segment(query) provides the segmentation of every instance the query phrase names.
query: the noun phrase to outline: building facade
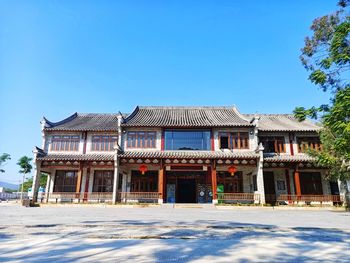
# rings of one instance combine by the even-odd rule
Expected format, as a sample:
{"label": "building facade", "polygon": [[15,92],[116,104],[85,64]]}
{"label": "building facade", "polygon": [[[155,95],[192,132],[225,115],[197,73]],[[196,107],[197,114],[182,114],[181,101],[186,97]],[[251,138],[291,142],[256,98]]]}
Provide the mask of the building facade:
{"label": "building facade", "polygon": [[314,165],[313,158],[306,154],[308,149],[320,150],[322,146],[317,133],[320,127],[309,121],[298,122],[292,115],[280,114],[241,114],[236,107],[136,107],[131,114],[75,114],[59,122],[51,122],[44,118],[42,122],[42,146],[34,148],[35,171],[33,183],[33,199],[37,199],[38,184],[41,173],[47,173],[48,177],[44,202],[108,202],[211,203],[298,204],[341,204],[342,198],[338,182],[326,181],[327,169]]}

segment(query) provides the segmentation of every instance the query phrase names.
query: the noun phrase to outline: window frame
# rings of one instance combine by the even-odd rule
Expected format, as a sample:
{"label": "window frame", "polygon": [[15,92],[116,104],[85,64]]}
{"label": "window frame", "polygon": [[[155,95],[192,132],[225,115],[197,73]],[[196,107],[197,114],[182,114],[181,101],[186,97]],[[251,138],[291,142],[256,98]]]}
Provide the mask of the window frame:
{"label": "window frame", "polygon": [[[262,136],[258,137],[259,139],[259,143],[262,143],[265,149],[264,150],[265,153],[278,153],[278,154],[282,153],[286,153],[286,143],[285,136],[281,135],[282,136]],[[274,152],[267,152],[266,149],[268,147],[264,146],[265,143],[265,146],[267,142],[273,142],[273,144]],[[281,139],[282,144],[279,143],[279,139]]]}
{"label": "window frame", "polygon": [[156,141],[157,143],[157,132],[155,131],[128,131],[126,137],[126,147],[131,149],[140,148],[144,149],[148,148],[149,149],[153,149],[157,148]]}
{"label": "window frame", "polygon": [[[236,132],[219,132],[218,136],[219,148],[220,149],[222,150],[225,149],[233,150],[238,149],[250,149],[249,136],[249,132],[242,131],[238,131]],[[228,148],[222,148],[221,145],[221,137],[228,137]],[[244,143],[245,147],[242,147],[243,141],[244,139]]]}
{"label": "window frame", "polygon": [[91,136],[91,145],[90,149],[91,151],[102,152],[113,151],[114,149],[114,147],[118,140],[118,136],[116,135],[106,135],[104,134],[98,135],[95,134]]}
{"label": "window frame", "polygon": [[77,152],[79,151],[80,139],[81,139],[80,135],[52,135],[51,139],[51,143],[50,150],[53,151],[58,151],[56,152],[62,151]]}
{"label": "window frame", "polygon": [[[322,150],[322,145],[319,137],[315,136],[298,136],[296,140],[298,147],[298,152],[301,153],[307,153],[308,149],[310,149],[318,152]],[[303,140],[304,140],[308,143],[307,144],[303,144],[302,141]]]}
{"label": "window frame", "polygon": [[[102,192],[105,193],[109,193],[113,192],[114,175],[114,171],[112,170],[95,170],[94,173],[93,179],[93,183],[92,192],[94,193],[98,193]],[[96,184],[97,179],[98,179],[100,179],[96,177],[101,177],[101,179],[99,181],[99,184]],[[110,185],[105,182],[110,179],[111,180],[111,184]],[[106,191],[108,186],[109,186],[111,191]],[[107,178],[110,177],[112,178]],[[102,183],[100,183],[101,182],[102,180]]]}
{"label": "window frame", "polygon": [[[54,183],[53,192],[56,193],[61,192],[66,193],[64,192],[71,193],[75,193],[78,181],[78,171],[76,170],[56,170],[54,179]],[[73,180],[74,184],[67,184],[67,174],[70,173],[74,173],[74,177]],[[57,185],[59,175],[60,176],[62,176],[63,174],[63,178],[61,184],[62,185]],[[69,189],[68,191],[66,190]]]}
{"label": "window frame", "polygon": [[[164,150],[181,151],[210,151],[215,149],[212,149],[212,130],[208,129],[165,129],[164,132]],[[174,133],[176,133],[177,132],[185,132],[183,133],[189,132],[187,133],[194,132],[201,132],[202,134],[202,149],[174,149]],[[205,136],[204,135],[205,131],[207,133],[209,133],[208,141],[206,142],[207,146],[206,149],[204,149],[205,141],[204,142]],[[166,136],[168,132],[171,136],[171,138],[169,144],[171,149],[168,149],[168,145]]]}

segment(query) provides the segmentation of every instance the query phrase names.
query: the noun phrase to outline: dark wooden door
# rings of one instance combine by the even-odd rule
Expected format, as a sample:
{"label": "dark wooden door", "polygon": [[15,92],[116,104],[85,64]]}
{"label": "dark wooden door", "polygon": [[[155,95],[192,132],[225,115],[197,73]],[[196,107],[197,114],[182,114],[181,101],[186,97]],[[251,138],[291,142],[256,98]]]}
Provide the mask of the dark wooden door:
{"label": "dark wooden door", "polygon": [[275,184],[274,180],[274,176],[273,172],[264,172],[264,181],[265,199],[266,203],[273,204],[275,204],[276,200]]}
{"label": "dark wooden door", "polygon": [[177,182],[177,198],[176,202],[179,203],[196,203],[196,183],[195,179],[178,179]]}

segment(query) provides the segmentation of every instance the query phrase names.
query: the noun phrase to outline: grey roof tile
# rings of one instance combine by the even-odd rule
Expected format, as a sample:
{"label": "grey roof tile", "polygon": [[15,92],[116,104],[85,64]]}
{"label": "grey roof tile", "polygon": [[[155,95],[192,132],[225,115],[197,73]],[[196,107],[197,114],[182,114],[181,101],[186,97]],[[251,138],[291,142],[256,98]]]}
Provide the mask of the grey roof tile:
{"label": "grey roof tile", "polygon": [[271,154],[268,153],[264,154],[264,162],[312,162],[316,159],[308,155],[304,154],[291,155],[287,154],[280,155],[278,154]]}
{"label": "grey roof tile", "polygon": [[307,120],[300,122],[295,118],[293,114],[243,114],[247,119],[251,119],[255,116],[260,117],[258,124],[258,130],[263,131],[317,131],[321,129],[321,127],[317,125],[314,122]]}
{"label": "grey roof tile", "polygon": [[126,118],[122,124],[123,126],[144,127],[218,127],[251,126],[253,125],[242,115],[238,111],[234,106],[230,107],[138,107]]}
{"label": "grey roof tile", "polygon": [[103,114],[91,113],[85,114],[79,113],[75,113],[67,118],[59,122],[51,122],[44,118],[45,122],[45,130],[48,131],[117,131],[118,114]]}
{"label": "grey roof tile", "polygon": [[58,154],[49,154],[41,155],[37,157],[37,160],[46,161],[114,161],[114,153],[102,153],[82,154],[70,154],[60,153]]}

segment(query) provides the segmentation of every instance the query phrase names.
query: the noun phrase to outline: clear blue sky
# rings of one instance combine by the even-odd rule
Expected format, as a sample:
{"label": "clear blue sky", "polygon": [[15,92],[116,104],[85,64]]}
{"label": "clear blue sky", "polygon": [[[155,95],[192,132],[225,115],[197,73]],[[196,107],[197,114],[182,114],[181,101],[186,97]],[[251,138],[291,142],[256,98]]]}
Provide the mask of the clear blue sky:
{"label": "clear blue sky", "polygon": [[307,81],[307,74],[298,59],[304,37],[310,33],[309,27],[313,19],[336,9],[336,1],[313,0],[283,1],[213,1],[128,1],[21,1],[9,0],[0,2],[0,105],[1,109],[0,136],[0,153],[5,152],[12,154],[12,159],[5,167],[6,173],[0,175],[0,181],[17,183],[20,177],[16,162],[23,155],[32,156],[32,146],[41,145],[40,121],[43,115],[52,121],[58,121],[75,112],[130,112],[137,105],[237,105],[242,113],[289,113],[298,105],[309,106],[327,102],[329,97]]}

